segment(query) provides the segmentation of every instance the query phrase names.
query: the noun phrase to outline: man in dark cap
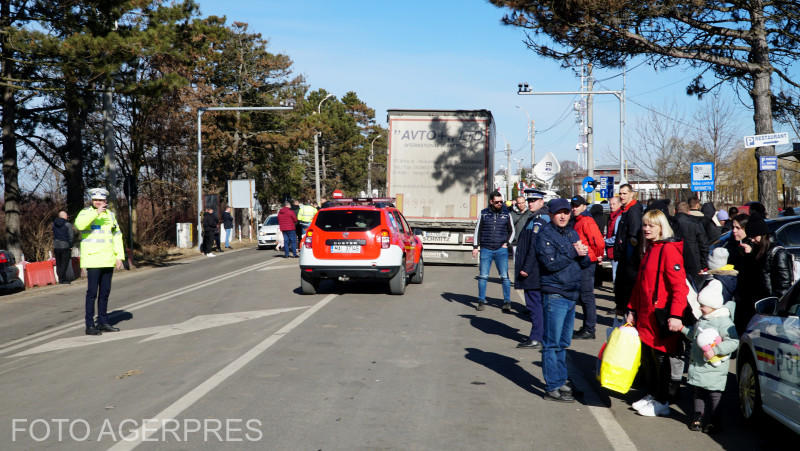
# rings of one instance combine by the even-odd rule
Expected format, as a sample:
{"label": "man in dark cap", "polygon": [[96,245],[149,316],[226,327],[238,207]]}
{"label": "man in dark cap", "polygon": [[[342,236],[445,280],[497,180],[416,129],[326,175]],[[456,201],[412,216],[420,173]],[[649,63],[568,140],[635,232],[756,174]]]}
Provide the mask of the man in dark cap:
{"label": "man in dark cap", "polygon": [[575,305],[580,293],[581,269],[589,265],[588,247],[581,242],[576,231],[569,225],[571,214],[571,204],[565,199],[558,198],[550,201],[548,207],[552,221],[541,228],[537,236],[535,249],[539,263],[541,289],[543,298],[544,324],[542,366],[546,387],[545,400],[574,402],[573,389],[567,382],[566,349],[571,343],[574,323]]}

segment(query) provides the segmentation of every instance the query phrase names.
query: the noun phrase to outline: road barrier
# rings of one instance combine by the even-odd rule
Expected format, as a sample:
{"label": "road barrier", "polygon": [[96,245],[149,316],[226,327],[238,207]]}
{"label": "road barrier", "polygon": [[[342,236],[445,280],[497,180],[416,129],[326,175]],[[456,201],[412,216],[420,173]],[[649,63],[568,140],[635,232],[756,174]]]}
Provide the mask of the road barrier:
{"label": "road barrier", "polygon": [[25,288],[30,288],[36,286],[43,286],[52,284],[56,285],[56,278],[54,272],[54,263],[51,259],[47,261],[37,262],[29,262],[24,267]]}

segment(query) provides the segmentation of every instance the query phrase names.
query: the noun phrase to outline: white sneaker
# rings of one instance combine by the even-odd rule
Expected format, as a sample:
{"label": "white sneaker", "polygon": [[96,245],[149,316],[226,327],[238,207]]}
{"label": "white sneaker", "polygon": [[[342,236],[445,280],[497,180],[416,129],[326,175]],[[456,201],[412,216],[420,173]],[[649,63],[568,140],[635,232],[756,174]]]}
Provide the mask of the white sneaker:
{"label": "white sneaker", "polygon": [[205,255],[208,257],[215,257],[217,256],[213,253],[209,253]]}
{"label": "white sneaker", "polygon": [[632,404],[632,408],[636,410],[640,409],[651,402],[654,399],[653,396],[648,394],[648,395],[637,401]]}
{"label": "white sneaker", "polygon": [[637,411],[640,415],[645,416],[651,417],[660,416],[669,416],[670,408],[668,403],[660,403],[654,400],[647,404]]}

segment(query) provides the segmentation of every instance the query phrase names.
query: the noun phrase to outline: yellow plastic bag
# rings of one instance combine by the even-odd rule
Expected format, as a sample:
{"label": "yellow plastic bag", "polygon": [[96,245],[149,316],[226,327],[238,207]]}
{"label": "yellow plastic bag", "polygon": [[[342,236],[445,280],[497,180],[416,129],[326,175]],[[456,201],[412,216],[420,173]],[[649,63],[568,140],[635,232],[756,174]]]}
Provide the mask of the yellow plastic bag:
{"label": "yellow plastic bag", "polygon": [[613,330],[603,353],[600,374],[600,381],[602,386],[609,389],[623,394],[629,391],[640,365],[641,353],[641,343],[636,329],[628,324]]}

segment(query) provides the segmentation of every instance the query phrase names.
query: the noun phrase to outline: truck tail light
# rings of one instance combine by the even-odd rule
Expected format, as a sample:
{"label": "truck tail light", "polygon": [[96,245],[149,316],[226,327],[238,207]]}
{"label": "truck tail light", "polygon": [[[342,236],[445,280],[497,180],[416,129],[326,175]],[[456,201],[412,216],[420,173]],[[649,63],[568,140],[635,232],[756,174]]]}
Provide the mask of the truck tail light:
{"label": "truck tail light", "polygon": [[304,239],[304,247],[308,249],[312,249],[312,231],[308,230]]}
{"label": "truck tail light", "polygon": [[384,249],[388,249],[390,246],[390,236],[388,231],[385,230],[381,232],[380,236],[381,248]]}

